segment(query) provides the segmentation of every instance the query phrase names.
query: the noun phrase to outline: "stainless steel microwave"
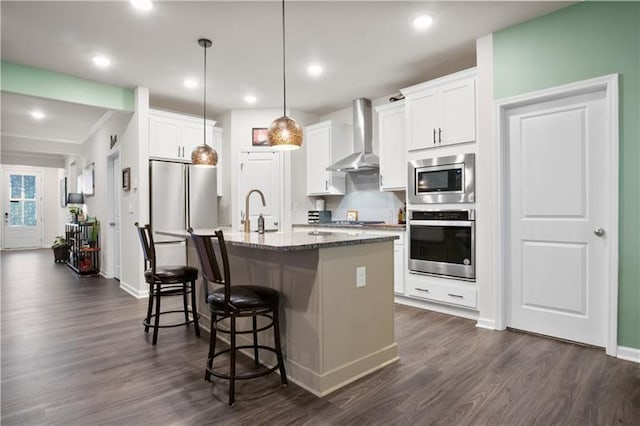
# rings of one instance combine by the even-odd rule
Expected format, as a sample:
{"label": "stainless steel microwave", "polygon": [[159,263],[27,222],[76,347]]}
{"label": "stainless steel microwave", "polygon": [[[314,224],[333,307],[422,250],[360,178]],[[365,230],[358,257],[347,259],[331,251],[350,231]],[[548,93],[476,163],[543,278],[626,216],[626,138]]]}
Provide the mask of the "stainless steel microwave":
{"label": "stainless steel microwave", "polygon": [[408,161],[408,201],[412,204],[471,203],[475,202],[475,153]]}

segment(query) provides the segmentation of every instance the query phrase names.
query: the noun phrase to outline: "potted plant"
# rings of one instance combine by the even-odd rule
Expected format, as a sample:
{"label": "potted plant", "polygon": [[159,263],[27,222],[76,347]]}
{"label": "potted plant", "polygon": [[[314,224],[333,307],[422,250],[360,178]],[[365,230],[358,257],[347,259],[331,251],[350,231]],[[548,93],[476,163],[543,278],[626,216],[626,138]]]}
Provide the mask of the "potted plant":
{"label": "potted plant", "polygon": [[98,239],[100,227],[100,222],[95,217],[90,220],[89,219],[87,223],[91,223],[92,224],[89,235],[89,240],[88,240],[91,247],[97,247],[98,245]]}
{"label": "potted plant", "polygon": [[52,249],[54,253],[54,260],[56,263],[61,262],[65,262],[68,257],[68,246],[67,241],[63,235],[56,236],[52,245]]}

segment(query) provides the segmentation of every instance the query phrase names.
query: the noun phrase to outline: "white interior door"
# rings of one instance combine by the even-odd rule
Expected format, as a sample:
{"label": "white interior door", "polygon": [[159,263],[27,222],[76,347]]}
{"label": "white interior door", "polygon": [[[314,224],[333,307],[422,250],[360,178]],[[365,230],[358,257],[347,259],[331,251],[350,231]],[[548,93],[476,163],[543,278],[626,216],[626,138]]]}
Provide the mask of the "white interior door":
{"label": "white interior door", "polygon": [[43,241],[42,182],[40,172],[32,172],[25,169],[18,169],[6,168],[4,175],[5,194],[4,207],[4,237],[3,248],[8,249],[42,247]]}
{"label": "white interior door", "polygon": [[606,227],[610,222],[611,207],[607,201],[610,186],[608,120],[605,90],[531,105],[508,111],[507,128],[509,158],[510,282],[507,286],[508,301],[507,326],[599,346],[606,346],[607,333],[609,252],[611,248]]}
{"label": "white interior door", "polygon": [[120,280],[121,251],[120,242],[121,241],[120,234],[121,212],[120,214],[121,202],[121,176],[120,171],[121,169],[119,156],[114,158],[113,175],[113,204],[112,202],[113,234],[114,274],[114,278]]}
{"label": "white interior door", "polygon": [[264,195],[267,206],[263,206],[259,194],[254,193],[249,197],[250,210],[251,231],[257,230],[258,217],[261,212],[265,220],[265,229],[280,229],[280,205],[282,174],[280,153],[272,151],[253,151],[249,152],[242,152],[240,157],[241,161],[240,168],[237,199],[240,204],[241,217],[237,218],[237,229],[243,230],[243,225],[239,223],[245,212],[245,204],[246,196],[251,189],[259,189]]}

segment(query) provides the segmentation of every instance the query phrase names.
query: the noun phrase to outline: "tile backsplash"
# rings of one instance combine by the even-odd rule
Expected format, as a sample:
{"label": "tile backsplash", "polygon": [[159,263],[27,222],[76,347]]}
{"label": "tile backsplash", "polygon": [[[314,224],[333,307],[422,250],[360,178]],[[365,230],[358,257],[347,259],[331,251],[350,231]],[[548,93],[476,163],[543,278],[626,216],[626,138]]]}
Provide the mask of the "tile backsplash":
{"label": "tile backsplash", "polygon": [[393,192],[384,192],[379,190],[379,173],[362,172],[360,173],[348,173],[346,176],[346,195],[342,196],[329,196],[323,197],[326,201],[326,209],[332,211],[332,220],[346,220],[348,210],[358,210],[358,220],[365,221],[383,221],[389,223],[397,223],[398,210],[402,207],[405,201],[405,191]]}

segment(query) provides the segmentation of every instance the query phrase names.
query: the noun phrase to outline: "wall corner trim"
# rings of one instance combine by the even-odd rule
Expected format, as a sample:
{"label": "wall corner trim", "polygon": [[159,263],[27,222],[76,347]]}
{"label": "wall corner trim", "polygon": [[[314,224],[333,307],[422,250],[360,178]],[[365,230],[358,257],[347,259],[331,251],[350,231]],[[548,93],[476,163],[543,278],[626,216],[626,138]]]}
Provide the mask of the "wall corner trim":
{"label": "wall corner trim", "polygon": [[628,347],[618,346],[617,349],[617,358],[620,359],[637,363],[640,363],[640,349],[637,349]]}
{"label": "wall corner trim", "polygon": [[494,319],[484,318],[478,318],[477,322],[476,327],[479,328],[490,330],[496,330],[495,321]]}
{"label": "wall corner trim", "polygon": [[132,296],[138,299],[148,298],[148,290],[141,290],[141,291],[136,289],[132,286],[128,284],[123,281],[120,281],[120,288]]}

